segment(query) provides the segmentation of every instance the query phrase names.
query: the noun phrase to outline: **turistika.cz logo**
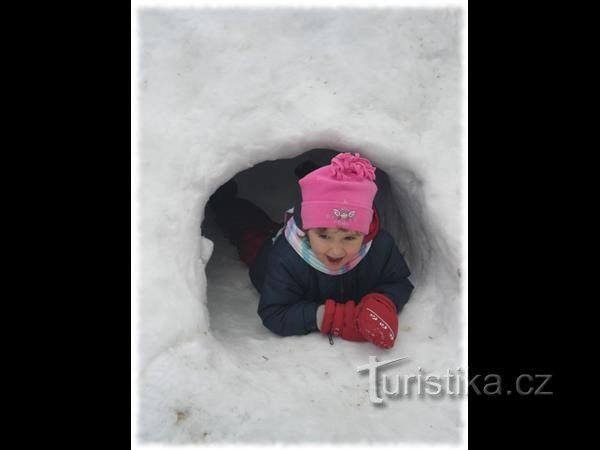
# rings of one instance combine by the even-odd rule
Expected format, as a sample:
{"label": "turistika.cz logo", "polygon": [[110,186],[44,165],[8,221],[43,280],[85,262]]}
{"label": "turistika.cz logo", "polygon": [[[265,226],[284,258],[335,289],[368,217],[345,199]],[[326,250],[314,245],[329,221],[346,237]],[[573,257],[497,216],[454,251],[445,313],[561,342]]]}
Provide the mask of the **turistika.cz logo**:
{"label": "turistika.cz logo", "polygon": [[[380,368],[408,359],[408,357],[402,357],[384,361],[377,361],[376,356],[369,356],[369,363],[358,367],[357,372],[368,371],[369,377],[368,386],[369,400],[375,404],[383,404],[383,399],[378,393],[391,397],[401,397],[426,396],[436,397],[445,396],[466,396],[470,393],[477,395],[510,395],[515,394],[523,396],[535,395],[536,396],[553,394],[548,384],[553,377],[549,374],[520,374],[509,382],[503,380],[499,374],[478,374],[469,379],[468,368],[465,372],[462,368],[449,369],[442,375],[426,372],[419,366],[416,374],[396,374],[395,378],[383,373],[377,373]],[[382,390],[377,390],[380,385]]]}

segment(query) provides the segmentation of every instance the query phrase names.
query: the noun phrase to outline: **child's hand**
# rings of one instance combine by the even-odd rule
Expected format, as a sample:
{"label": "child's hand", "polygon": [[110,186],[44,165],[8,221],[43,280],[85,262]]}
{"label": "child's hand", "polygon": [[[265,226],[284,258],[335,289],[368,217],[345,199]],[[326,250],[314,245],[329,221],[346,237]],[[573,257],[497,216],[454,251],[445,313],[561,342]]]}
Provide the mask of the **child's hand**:
{"label": "child's hand", "polygon": [[356,308],[356,320],[357,328],[365,339],[380,347],[388,349],[393,347],[398,331],[398,321],[396,308],[393,302],[385,295],[378,293],[371,293],[364,296]]}
{"label": "child's hand", "polygon": [[339,336],[346,340],[353,341],[366,341],[365,337],[361,334],[357,328],[356,315],[356,306],[353,300],[348,301],[344,304],[338,303],[331,299],[325,300],[325,309],[320,330],[322,334],[329,334],[330,332],[335,336]]}

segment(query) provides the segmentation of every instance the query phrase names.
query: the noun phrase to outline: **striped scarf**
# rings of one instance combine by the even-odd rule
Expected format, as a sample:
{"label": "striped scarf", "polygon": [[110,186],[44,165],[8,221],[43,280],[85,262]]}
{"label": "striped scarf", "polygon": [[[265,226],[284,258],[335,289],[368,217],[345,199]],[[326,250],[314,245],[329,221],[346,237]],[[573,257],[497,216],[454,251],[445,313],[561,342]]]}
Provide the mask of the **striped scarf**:
{"label": "striped scarf", "polygon": [[358,265],[371,248],[372,241],[362,245],[357,255],[348,262],[338,269],[334,270],[330,269],[323,263],[319,260],[310,247],[309,239],[303,231],[298,228],[293,217],[294,208],[287,210],[284,219],[284,223],[288,222],[277,234],[273,239],[274,242],[283,231],[289,244],[307,264],[323,273],[330,275],[341,275],[351,270]]}

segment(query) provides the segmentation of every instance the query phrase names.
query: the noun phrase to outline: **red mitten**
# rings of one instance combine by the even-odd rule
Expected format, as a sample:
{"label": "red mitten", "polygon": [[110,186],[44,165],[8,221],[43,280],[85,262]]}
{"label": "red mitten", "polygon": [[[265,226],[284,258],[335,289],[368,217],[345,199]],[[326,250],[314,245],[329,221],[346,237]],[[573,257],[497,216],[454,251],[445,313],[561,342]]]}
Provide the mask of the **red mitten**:
{"label": "red mitten", "polygon": [[341,336],[343,339],[351,341],[364,341],[366,340],[356,327],[356,306],[354,301],[350,300],[344,304],[338,303],[331,299],[325,300],[325,308],[320,332],[327,335],[331,332],[335,336]]}
{"label": "red mitten", "polygon": [[396,308],[394,304],[388,297],[383,294],[377,293],[371,293],[364,296],[361,300],[356,309],[356,320],[358,329],[365,339],[380,347],[388,349],[393,346],[398,332],[398,320]]}

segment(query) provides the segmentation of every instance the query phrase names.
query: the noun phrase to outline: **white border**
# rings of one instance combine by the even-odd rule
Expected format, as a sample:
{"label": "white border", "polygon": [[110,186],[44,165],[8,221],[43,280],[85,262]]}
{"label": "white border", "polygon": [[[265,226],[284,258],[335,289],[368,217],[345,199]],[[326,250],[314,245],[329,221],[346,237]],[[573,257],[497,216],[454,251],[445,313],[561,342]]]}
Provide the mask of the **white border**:
{"label": "white border", "polygon": [[[461,121],[462,137],[461,141],[462,169],[461,174],[462,178],[461,201],[462,231],[462,260],[461,271],[462,275],[461,296],[461,305],[463,320],[461,328],[462,336],[462,368],[468,368],[468,247],[468,10],[466,0],[462,9],[462,23],[461,44],[462,68],[461,72],[462,76],[462,88]],[[462,423],[464,424],[461,447],[467,449],[468,447],[468,400],[464,400],[462,407]]]}
{"label": "white border", "polygon": [[362,0],[344,0],[340,1],[330,0],[247,0],[215,0],[211,1],[201,0],[131,0],[133,11],[140,7],[158,7],[173,8],[192,7],[215,8],[230,8],[235,7],[247,9],[250,8],[284,7],[295,8],[315,7],[324,8],[344,7],[349,8],[361,8],[370,9],[376,7],[405,7],[428,8],[460,7],[466,10],[468,4],[467,0],[442,1],[426,0],[389,0],[385,1],[379,0],[366,2]]}
{"label": "white border", "polygon": [[132,320],[131,329],[131,411],[131,449],[137,448],[137,438],[138,432],[137,428],[138,412],[138,386],[139,360],[138,356],[139,322],[139,300],[138,296],[139,284],[139,234],[138,230],[139,206],[138,201],[139,179],[139,160],[138,135],[139,131],[138,112],[138,79],[139,57],[138,29],[136,1],[132,1],[131,18],[131,139],[131,203],[132,207],[131,214],[131,288],[131,316]]}

